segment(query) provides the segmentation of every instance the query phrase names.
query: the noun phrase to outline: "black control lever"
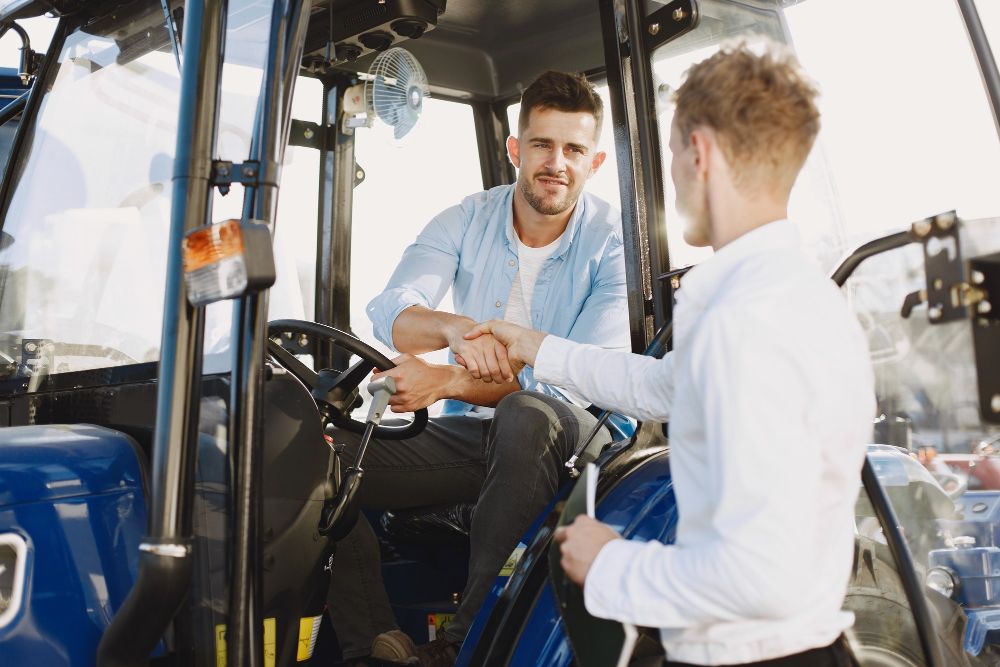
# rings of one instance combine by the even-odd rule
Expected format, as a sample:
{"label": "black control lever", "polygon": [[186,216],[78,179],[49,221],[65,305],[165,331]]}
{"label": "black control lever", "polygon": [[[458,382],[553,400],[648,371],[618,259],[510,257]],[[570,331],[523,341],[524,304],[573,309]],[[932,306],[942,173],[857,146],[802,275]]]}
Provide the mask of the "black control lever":
{"label": "black control lever", "polygon": [[329,536],[336,541],[342,539],[355,525],[360,509],[356,499],[364,474],[361,464],[368,445],[375,428],[381,421],[391,396],[396,393],[396,386],[393,377],[385,376],[369,383],[367,389],[373,396],[357,455],[353,465],[347,469],[342,479],[335,497],[325,504],[318,530],[320,534]]}

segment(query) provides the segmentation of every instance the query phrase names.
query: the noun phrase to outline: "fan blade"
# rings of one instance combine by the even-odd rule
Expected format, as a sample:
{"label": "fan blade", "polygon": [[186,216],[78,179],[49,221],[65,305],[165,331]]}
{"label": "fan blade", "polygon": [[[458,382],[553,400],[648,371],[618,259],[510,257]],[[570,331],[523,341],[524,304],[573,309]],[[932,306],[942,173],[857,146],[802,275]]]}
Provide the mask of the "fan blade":
{"label": "fan blade", "polygon": [[405,108],[400,110],[397,116],[399,120],[394,126],[394,137],[398,140],[407,134],[415,125],[419,116],[408,108]]}

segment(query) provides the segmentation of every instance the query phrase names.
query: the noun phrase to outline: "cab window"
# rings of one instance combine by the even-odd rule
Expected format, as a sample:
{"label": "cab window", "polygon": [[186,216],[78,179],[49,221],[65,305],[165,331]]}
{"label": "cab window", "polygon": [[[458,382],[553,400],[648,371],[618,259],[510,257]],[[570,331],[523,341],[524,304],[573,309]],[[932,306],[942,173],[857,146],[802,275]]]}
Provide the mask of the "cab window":
{"label": "cab window", "polygon": [[[431,97],[424,100],[422,113],[415,127],[400,140],[393,138],[393,129],[378,121],[370,128],[360,128],[355,131],[355,160],[365,173],[365,179],[354,191],[352,235],[351,288],[351,327],[356,335],[387,353],[391,352],[374,338],[371,323],[365,311],[367,304],[382,291],[406,248],[433,217],[446,208],[459,204],[463,198],[483,189],[473,112],[468,104]],[[425,356],[434,363],[447,363],[447,350],[442,350]],[[437,309],[453,312],[450,291]]]}

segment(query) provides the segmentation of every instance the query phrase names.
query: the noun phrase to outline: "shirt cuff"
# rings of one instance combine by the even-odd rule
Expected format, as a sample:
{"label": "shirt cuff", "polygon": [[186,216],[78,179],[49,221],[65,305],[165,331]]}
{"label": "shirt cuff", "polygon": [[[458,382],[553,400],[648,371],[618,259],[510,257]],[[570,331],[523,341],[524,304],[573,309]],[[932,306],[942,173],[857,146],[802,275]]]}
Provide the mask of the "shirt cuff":
{"label": "shirt cuff", "polygon": [[417,305],[426,305],[425,301],[421,299],[419,295],[407,291],[398,294],[394,294],[389,298],[384,298],[385,294],[378,297],[369,305],[367,311],[373,326],[373,334],[378,340],[391,349],[396,350],[392,336],[392,331],[395,320],[401,312],[410,307]]}
{"label": "shirt cuff", "polygon": [[569,340],[552,335],[547,335],[543,340],[536,355],[534,370],[534,377],[537,381],[564,387],[568,384],[568,358],[576,344]]}
{"label": "shirt cuff", "polygon": [[629,566],[646,543],[621,539],[617,539],[607,543],[600,551],[592,564],[585,580],[584,591],[584,600],[587,611],[594,616],[605,619],[626,621],[622,607],[624,586],[623,582]]}

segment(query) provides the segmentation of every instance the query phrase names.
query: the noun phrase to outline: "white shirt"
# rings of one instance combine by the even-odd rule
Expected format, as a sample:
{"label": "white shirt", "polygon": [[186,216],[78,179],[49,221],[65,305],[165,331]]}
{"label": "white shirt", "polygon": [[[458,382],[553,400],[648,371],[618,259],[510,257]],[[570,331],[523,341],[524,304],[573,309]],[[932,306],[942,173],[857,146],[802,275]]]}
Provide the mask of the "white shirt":
{"label": "white shirt", "polygon": [[[518,271],[513,280],[504,315],[504,320],[529,329],[536,328],[532,321],[531,312],[532,299],[535,285],[542,266],[558,249],[562,238],[562,234],[546,246],[538,247],[531,247],[524,244],[515,232],[516,251],[518,256]],[[472,405],[467,415],[482,418],[493,418],[496,408]],[[573,403],[586,407],[590,403],[573,394],[567,394],[567,398]]]}
{"label": "white shirt", "polygon": [[675,311],[674,351],[661,360],[575,344],[549,335],[536,358],[535,377],[582,393],[596,404],[648,420],[669,422],[671,469],[680,518],[674,546],[617,539],[603,547],[585,581],[585,606],[595,616],[657,628],[670,660],[707,665],[763,661],[827,645],[854,622],[851,613],[841,611],[853,559],[854,507],[859,487],[859,473],[871,434],[875,407],[873,381],[865,337],[839,290],[801,251],[797,229],[785,220],[755,229],[727,245],[685,275]]}
{"label": "white shirt", "polygon": [[562,235],[545,246],[536,248],[527,246],[515,235],[516,247],[518,258],[518,270],[511,287],[504,316],[505,320],[529,329],[535,328],[531,314],[532,298],[538,275],[544,262],[554,254],[558,248],[561,241]]}

